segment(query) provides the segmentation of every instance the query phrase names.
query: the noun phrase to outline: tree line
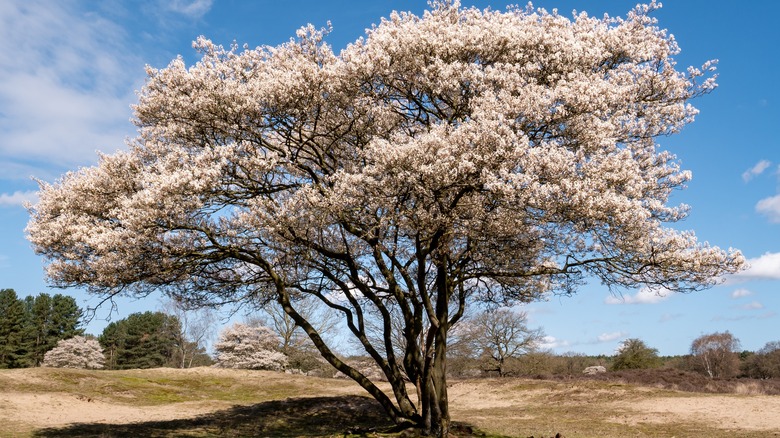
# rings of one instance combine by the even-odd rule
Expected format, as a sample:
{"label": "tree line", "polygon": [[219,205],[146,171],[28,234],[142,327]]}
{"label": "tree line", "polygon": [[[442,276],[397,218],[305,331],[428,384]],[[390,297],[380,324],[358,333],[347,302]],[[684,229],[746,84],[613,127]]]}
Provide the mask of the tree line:
{"label": "tree line", "polygon": [[[105,356],[105,368],[118,369],[164,367],[188,367],[212,364],[212,360],[206,351],[204,342],[207,334],[212,328],[212,322],[205,312],[187,312],[170,303],[166,312],[144,312],[134,313],[123,319],[108,324],[99,336],[84,335],[83,321],[84,311],[78,305],[73,297],[61,294],[50,295],[46,293],[20,298],[13,289],[1,289],[0,294],[0,368],[22,368],[46,365],[46,354],[56,348],[62,341],[77,340],[63,345],[72,356],[84,356],[83,349],[86,340],[97,340],[99,344],[86,343],[100,349]],[[67,364],[68,360],[54,360],[54,364]]]}
{"label": "tree line", "polygon": [[106,326],[98,338],[106,360],[105,365],[107,369],[128,369],[166,367],[185,368],[196,366],[210,365],[212,361],[203,344],[192,340],[186,332],[181,320],[178,316],[158,311],[156,312],[148,311],[130,314],[127,318],[112,322]]}
{"label": "tree line", "polygon": [[494,375],[536,377],[568,376],[581,374],[586,369],[592,367],[602,367],[603,372],[613,371],[667,369],[697,373],[712,379],[748,378],[761,379],[780,379],[780,341],[769,342],[763,347],[755,351],[741,350],[739,340],[728,331],[705,334],[693,340],[688,354],[672,356],[661,356],[657,349],[650,347],[642,339],[632,338],[624,340],[620,345],[614,355],[600,355],[594,356],[575,353],[554,354],[548,351],[537,349],[506,357],[501,371],[491,367],[485,356],[480,357],[461,355],[453,357],[450,372],[457,377],[470,377]]}
{"label": "tree line", "polygon": [[[13,289],[1,289],[0,294],[0,368],[15,368],[41,366],[122,369],[165,367],[183,368],[208,365],[230,368],[286,370],[331,377],[336,371],[322,360],[299,326],[276,306],[268,306],[262,316],[223,328],[213,349],[213,356],[206,351],[206,341],[213,333],[214,315],[204,311],[187,311],[175,302],[166,303],[164,311],[137,312],[107,325],[99,336],[85,335],[81,325],[82,311],[73,298],[62,294],[19,297]],[[660,356],[657,350],[638,338],[625,339],[613,356],[588,356],[571,353],[556,355],[542,349],[544,334],[543,329],[529,327],[527,314],[506,309],[492,309],[467,318],[452,332],[450,374],[458,377],[571,375],[580,373],[589,366],[601,366],[612,371],[639,369],[672,368],[699,373],[710,378],[744,377],[761,379],[780,378],[780,341],[769,342],[757,351],[740,350],[740,341],[728,331],[702,335],[691,343],[690,354],[682,356]],[[336,338],[335,318],[313,301],[301,305],[311,318],[320,320],[319,331]],[[344,358],[359,364],[364,357]]]}

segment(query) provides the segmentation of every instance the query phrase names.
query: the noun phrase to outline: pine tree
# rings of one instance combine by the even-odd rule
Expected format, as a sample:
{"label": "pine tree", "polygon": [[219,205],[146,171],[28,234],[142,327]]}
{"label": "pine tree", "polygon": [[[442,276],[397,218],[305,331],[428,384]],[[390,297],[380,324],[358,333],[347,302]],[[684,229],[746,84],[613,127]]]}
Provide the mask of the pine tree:
{"label": "pine tree", "polygon": [[52,297],[51,304],[51,320],[50,339],[53,339],[52,343],[55,344],[62,339],[67,339],[84,334],[84,329],[79,327],[83,312],[79,307],[73,297],[60,294],[56,294]]}
{"label": "pine tree", "polygon": [[174,361],[175,343],[181,329],[177,318],[160,312],[148,312],[130,314],[126,319],[109,324],[98,339],[105,351],[107,361],[106,366],[111,369],[155,368],[154,367],[172,366]]}
{"label": "pine tree", "polygon": [[120,351],[123,351],[126,337],[126,320],[122,320],[109,323],[104,329],[102,333],[98,338],[99,342],[103,348],[106,360],[105,365],[107,369],[118,369],[118,358]]}
{"label": "pine tree", "polygon": [[40,366],[44,358],[44,354],[54,348],[60,340],[73,338],[75,336],[83,334],[83,329],[79,328],[82,311],[78,306],[74,298],[60,294],[52,296],[44,292],[36,296],[28,296],[23,299],[24,315],[24,326],[22,336],[22,351],[19,360],[21,366]]}
{"label": "pine tree", "polygon": [[19,300],[14,289],[2,289],[0,292],[0,368],[16,368],[24,366],[24,346],[23,342],[24,320],[24,305],[23,301]]}
{"label": "pine tree", "polygon": [[45,353],[56,345],[56,340],[50,342],[51,312],[51,298],[48,294],[42,293],[37,296],[29,296],[25,297],[26,308],[25,335],[25,341],[27,345],[27,361],[30,366],[37,366],[41,364]]}

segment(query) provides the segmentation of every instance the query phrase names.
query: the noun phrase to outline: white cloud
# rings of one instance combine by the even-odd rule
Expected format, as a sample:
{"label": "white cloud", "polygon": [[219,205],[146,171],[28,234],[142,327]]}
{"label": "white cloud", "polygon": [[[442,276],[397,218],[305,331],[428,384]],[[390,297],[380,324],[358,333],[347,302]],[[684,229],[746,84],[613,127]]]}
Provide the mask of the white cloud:
{"label": "white cloud", "polygon": [[749,268],[733,275],[728,278],[729,281],[744,281],[761,279],[780,280],[780,253],[766,253],[757,258],[748,259],[747,261]]}
{"label": "white cloud", "polygon": [[627,335],[625,332],[612,332],[608,333],[603,333],[597,337],[597,341],[598,343],[602,343],[614,341],[619,339]]}
{"label": "white cloud", "polygon": [[17,191],[11,194],[5,193],[0,193],[0,206],[21,206],[28,202],[33,203],[37,202],[38,198],[38,191]]}
{"label": "white cloud", "polygon": [[763,309],[764,305],[761,303],[757,301],[753,301],[753,302],[741,306],[741,309],[748,310],[756,310]]}
{"label": "white cloud", "polygon": [[751,168],[744,172],[742,176],[743,181],[747,182],[751,180],[752,178],[761,174],[768,168],[771,166],[771,162],[767,160],[761,160]]}
{"label": "white cloud", "polygon": [[606,298],[605,303],[608,304],[655,304],[665,300],[671,296],[672,292],[665,289],[657,289],[643,288],[633,295],[627,295],[615,296],[611,295]]}
{"label": "white cloud", "polygon": [[144,77],[143,60],[139,58],[123,28],[91,11],[78,10],[73,2],[0,2],[0,82],[0,139],[0,170],[4,175],[7,167],[15,175],[20,164],[35,160],[50,166],[70,168],[96,161],[96,149],[111,152],[122,147],[124,138],[133,134],[134,128],[129,121],[131,113],[129,105],[135,101],[134,89],[139,87]]}
{"label": "white cloud", "polygon": [[542,340],[539,345],[540,348],[544,350],[550,350],[558,348],[564,348],[570,346],[569,342],[564,340],[560,340],[552,336],[544,336]]}
{"label": "white cloud", "polygon": [[768,217],[770,221],[776,223],[780,223],[780,195],[776,195],[771,197],[765,198],[761,200],[756,204],[755,209],[758,213],[762,214]]}
{"label": "white cloud", "polygon": [[743,288],[739,288],[732,291],[731,296],[732,299],[736,299],[745,297],[753,295],[753,292],[747,289]]}
{"label": "white cloud", "polygon": [[186,16],[193,19],[198,19],[204,16],[211,8],[213,1],[211,0],[174,0],[172,1],[167,1],[163,2],[169,10]]}

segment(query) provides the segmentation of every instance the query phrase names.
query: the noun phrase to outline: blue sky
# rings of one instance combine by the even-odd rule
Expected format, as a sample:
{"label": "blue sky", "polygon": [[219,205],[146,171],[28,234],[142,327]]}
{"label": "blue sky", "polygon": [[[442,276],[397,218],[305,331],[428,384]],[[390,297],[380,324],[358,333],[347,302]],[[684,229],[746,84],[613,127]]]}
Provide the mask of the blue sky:
{"label": "blue sky", "polygon": [[[276,45],[292,38],[296,29],[310,22],[321,28],[329,20],[334,28],[327,41],[337,50],[364,34],[365,30],[395,9],[422,13],[426,1],[301,0],[279,1],[218,0],[0,1],[0,288],[14,288],[21,296],[57,291],[46,288],[41,259],[34,255],[23,235],[28,216],[21,203],[34,200],[37,186],[32,177],[52,182],[64,172],[95,164],[98,150],[109,153],[122,148],[126,138],[134,136],[130,109],[145,78],[144,65],[162,67],[179,54],[191,65],[197,58],[190,42],[202,34],[220,44]],[[612,354],[623,338],[639,338],[665,355],[686,354],[692,340],[705,333],[728,330],[741,340],[743,349],[755,350],[780,337],[780,141],[775,133],[780,125],[780,88],[777,81],[780,1],[713,2],[708,0],[669,0],[655,15],[675,37],[683,50],[676,58],[681,68],[718,58],[719,89],[693,102],[702,112],[680,135],[659,139],[662,148],[673,151],[694,176],[687,190],[674,194],[674,201],[692,205],[691,217],[676,226],[694,230],[701,240],[723,247],[739,247],[750,261],[751,269],[712,289],[692,294],[661,297],[634,290],[615,297],[597,283],[583,287],[577,295],[524,306],[533,326],[541,326],[549,337],[547,346],[560,353]],[[632,1],[573,1],[543,0],[533,5],[566,13],[574,9],[594,15],[624,15],[636,3]],[[140,301],[121,300],[114,319],[159,307],[157,298]],[[462,1],[462,5],[504,9],[509,1]],[[97,305],[97,300],[78,290],[66,290],[84,307]],[[98,334],[107,323],[97,318],[90,323],[87,331]],[[108,316],[107,307],[97,315]]]}

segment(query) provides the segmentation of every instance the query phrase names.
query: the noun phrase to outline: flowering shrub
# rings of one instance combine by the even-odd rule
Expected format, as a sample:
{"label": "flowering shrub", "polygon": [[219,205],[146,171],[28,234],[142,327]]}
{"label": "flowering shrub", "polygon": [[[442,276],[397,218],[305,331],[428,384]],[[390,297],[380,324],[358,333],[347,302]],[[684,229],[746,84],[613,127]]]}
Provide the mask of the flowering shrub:
{"label": "flowering shrub", "polygon": [[56,347],[46,353],[42,364],[44,367],[63,368],[75,368],[98,369],[104,368],[105,360],[102,347],[96,339],[88,338],[81,336],[75,336],[75,337],[59,341]]}
{"label": "flowering shrub", "polygon": [[280,339],[269,328],[262,326],[252,326],[236,323],[226,328],[220,333],[218,341],[214,346],[216,353],[216,366],[226,368],[236,368],[280,371],[285,369],[287,365],[287,357],[277,350]]}

